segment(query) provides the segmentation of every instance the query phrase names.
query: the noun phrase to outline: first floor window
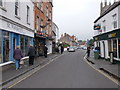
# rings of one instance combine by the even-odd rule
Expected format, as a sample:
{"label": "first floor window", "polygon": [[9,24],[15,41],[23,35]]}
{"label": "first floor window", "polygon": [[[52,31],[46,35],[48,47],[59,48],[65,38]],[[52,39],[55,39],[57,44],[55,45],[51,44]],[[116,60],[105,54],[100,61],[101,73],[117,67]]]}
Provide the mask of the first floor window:
{"label": "first floor window", "polygon": [[15,15],[18,16],[19,16],[19,5],[18,0],[16,0],[15,3]]}
{"label": "first floor window", "polygon": [[27,23],[30,23],[30,9],[28,5],[27,8]]}

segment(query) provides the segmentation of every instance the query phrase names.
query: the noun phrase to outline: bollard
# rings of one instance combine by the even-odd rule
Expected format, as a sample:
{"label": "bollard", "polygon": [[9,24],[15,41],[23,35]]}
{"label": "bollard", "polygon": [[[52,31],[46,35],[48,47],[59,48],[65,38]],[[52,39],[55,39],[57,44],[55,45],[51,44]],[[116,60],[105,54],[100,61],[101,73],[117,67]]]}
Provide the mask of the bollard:
{"label": "bollard", "polygon": [[114,53],[113,52],[109,52],[110,56],[110,61],[113,65],[114,61],[113,55]]}

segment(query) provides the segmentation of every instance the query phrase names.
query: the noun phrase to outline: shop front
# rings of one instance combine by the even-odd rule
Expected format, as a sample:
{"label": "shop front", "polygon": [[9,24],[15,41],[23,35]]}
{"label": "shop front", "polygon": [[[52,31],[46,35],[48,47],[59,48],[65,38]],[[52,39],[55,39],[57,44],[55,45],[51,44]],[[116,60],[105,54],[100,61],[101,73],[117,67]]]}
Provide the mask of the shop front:
{"label": "shop front", "polygon": [[34,46],[36,50],[36,55],[39,56],[43,56],[44,54],[44,47],[46,44],[46,37],[39,35],[41,34],[36,34],[35,32],[35,35]]}
{"label": "shop front", "polygon": [[23,55],[26,56],[28,55],[28,51],[29,45],[33,43],[33,38],[32,37],[24,36],[20,34],[15,33],[4,30],[0,30],[0,39],[1,37],[0,42],[0,64],[3,63],[9,62],[10,61],[14,61],[13,54],[14,54],[14,50],[15,50],[17,46],[20,46],[22,50]]}
{"label": "shop front", "polygon": [[[106,57],[110,58],[110,54],[108,53],[113,52],[114,61],[115,60],[120,61],[120,29],[119,29],[106,33],[102,34],[94,37],[94,40],[97,44],[98,40],[99,42],[103,42],[103,43],[102,47],[100,44],[100,48],[103,49],[105,50],[102,50],[101,55],[105,53],[106,54],[104,57],[104,59],[106,55]],[[99,39],[100,40],[97,39],[98,37]],[[105,42],[107,43],[104,43]]]}

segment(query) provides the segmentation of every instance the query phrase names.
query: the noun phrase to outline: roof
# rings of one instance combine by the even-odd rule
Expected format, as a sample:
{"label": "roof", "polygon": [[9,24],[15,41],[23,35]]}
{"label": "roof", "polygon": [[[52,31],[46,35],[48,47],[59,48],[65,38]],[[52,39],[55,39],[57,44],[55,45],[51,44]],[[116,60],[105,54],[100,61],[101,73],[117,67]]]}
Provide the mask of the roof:
{"label": "roof", "polygon": [[94,22],[95,23],[104,16],[114,9],[120,5],[120,1],[116,2],[114,2],[105,12],[100,15],[101,16],[97,18]]}

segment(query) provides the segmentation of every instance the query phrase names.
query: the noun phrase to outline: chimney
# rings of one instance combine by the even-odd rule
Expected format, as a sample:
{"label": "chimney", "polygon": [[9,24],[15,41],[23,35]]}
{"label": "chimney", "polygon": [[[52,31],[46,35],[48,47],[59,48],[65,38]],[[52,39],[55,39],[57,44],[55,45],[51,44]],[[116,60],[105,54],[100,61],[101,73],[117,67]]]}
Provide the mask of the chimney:
{"label": "chimney", "polygon": [[101,0],[100,9],[100,15],[102,13],[103,7],[103,2]]}
{"label": "chimney", "polygon": [[105,0],[105,8],[107,5],[107,0]]}
{"label": "chimney", "polygon": [[109,6],[111,6],[111,2],[109,2]]}

